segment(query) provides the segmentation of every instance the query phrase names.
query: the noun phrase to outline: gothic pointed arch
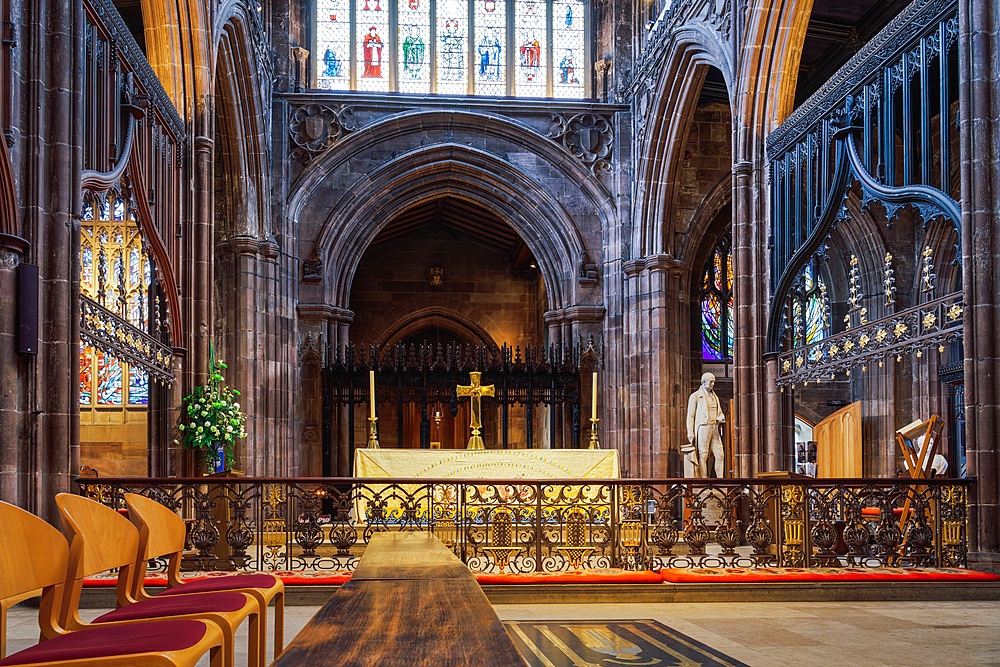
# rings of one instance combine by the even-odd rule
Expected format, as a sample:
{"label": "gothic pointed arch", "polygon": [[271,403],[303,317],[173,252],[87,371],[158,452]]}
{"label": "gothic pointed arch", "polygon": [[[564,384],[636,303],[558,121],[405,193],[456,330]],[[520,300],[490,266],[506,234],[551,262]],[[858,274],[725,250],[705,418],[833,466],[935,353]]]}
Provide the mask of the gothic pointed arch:
{"label": "gothic pointed arch", "polygon": [[[546,285],[551,310],[580,304],[585,297],[579,276],[582,263],[600,263],[601,247],[585,241],[578,224],[555,193],[508,161],[489,151],[448,141],[400,153],[373,168],[362,180],[348,171],[351,159],[384,151],[392,140],[408,132],[419,132],[421,127],[441,126],[451,134],[473,131],[489,139],[494,138],[512,142],[568,183],[587,203],[575,213],[595,218],[603,228],[617,218],[608,187],[583,163],[554,142],[548,141],[517,123],[502,118],[458,111],[432,111],[393,115],[350,136],[311,163],[293,187],[289,197],[289,219],[300,224],[304,216],[316,217],[320,206],[322,221],[314,236],[313,251],[324,267],[323,299],[330,304],[343,306],[347,302],[351,277],[360,255],[378,232],[397,213],[421,201],[443,195],[455,196],[483,206],[513,226],[537,259]],[[342,188],[335,201],[314,201],[314,195],[324,190],[324,186]]]}

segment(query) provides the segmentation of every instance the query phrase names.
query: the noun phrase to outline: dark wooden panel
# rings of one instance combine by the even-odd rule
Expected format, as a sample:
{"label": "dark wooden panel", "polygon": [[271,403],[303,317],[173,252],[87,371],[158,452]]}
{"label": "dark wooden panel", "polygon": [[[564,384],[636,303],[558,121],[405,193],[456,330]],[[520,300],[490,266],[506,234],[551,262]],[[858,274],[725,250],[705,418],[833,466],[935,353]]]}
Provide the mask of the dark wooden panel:
{"label": "dark wooden panel", "polygon": [[523,666],[525,663],[475,580],[447,579],[373,580],[348,582],[314,617],[286,648],[273,667],[367,667],[374,665],[477,667]]}
{"label": "dark wooden panel", "polygon": [[403,579],[457,579],[476,580],[470,570],[433,534],[424,532],[388,532],[373,535],[353,576],[351,581]]}

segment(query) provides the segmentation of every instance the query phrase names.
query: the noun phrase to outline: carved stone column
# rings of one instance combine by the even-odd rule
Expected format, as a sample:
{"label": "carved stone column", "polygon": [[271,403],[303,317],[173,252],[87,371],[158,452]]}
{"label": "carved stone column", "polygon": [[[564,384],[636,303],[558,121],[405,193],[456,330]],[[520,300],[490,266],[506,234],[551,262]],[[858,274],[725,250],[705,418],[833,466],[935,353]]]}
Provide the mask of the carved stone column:
{"label": "carved stone column", "polygon": [[624,440],[621,456],[621,467],[631,475],[636,475],[639,467],[638,451],[641,428],[641,416],[638,411],[641,402],[639,378],[639,363],[640,351],[639,334],[640,284],[639,275],[644,268],[643,260],[632,260],[623,265],[625,289],[623,327],[624,348],[621,354],[624,367],[624,381],[620,394],[623,412]]}
{"label": "carved stone column", "polygon": [[12,235],[0,234],[0,433],[9,434],[0,440],[0,501],[17,504],[19,499],[19,449],[22,417],[19,408],[21,393],[20,361],[17,352],[17,268],[29,246],[25,240]]}
{"label": "carved stone column", "polygon": [[1000,69],[997,59],[997,44],[1000,37],[1000,20],[994,0],[962,0],[959,4],[959,72],[963,282],[966,302],[964,342],[965,348],[965,384],[968,474],[978,479],[969,505],[970,566],[1000,571],[1000,502],[998,445],[997,430],[1000,425],[1000,394],[997,389],[997,379],[1000,375],[1000,348],[997,344],[997,332],[1000,328],[1000,173],[997,166],[1000,162]]}
{"label": "carved stone column", "polygon": [[229,383],[240,392],[240,404],[247,417],[246,425],[247,437],[237,443],[235,458],[238,467],[251,476],[274,473],[265,472],[266,461],[273,459],[267,448],[272,439],[263,420],[271,418],[266,412],[268,405],[258,393],[274,391],[271,383],[259,375],[258,366],[264,351],[258,341],[257,300],[260,293],[258,282],[258,254],[262,245],[254,236],[233,236],[225,246],[217,249],[220,253],[229,252],[232,256],[232,294],[220,296],[230,311],[225,318],[230,322],[230,331],[225,334],[231,345],[227,361],[228,373],[224,375]]}

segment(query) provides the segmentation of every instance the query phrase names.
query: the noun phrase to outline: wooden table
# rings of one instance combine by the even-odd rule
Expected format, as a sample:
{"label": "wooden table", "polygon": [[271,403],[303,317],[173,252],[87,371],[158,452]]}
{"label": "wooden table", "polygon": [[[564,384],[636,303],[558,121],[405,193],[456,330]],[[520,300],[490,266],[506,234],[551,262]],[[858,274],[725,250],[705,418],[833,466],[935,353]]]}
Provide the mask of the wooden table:
{"label": "wooden table", "polygon": [[273,667],[401,665],[412,666],[524,667],[524,662],[472,573],[431,533],[380,533],[373,536],[354,575],[321,609],[286,648]]}

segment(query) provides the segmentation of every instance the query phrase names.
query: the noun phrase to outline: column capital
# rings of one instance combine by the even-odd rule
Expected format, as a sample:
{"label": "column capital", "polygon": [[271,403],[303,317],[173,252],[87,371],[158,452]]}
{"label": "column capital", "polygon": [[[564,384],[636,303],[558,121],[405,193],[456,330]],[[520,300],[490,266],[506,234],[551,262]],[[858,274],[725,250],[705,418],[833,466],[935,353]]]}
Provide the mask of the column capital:
{"label": "column capital", "polygon": [[591,306],[577,305],[566,308],[563,312],[565,321],[576,323],[594,323],[603,321],[607,310],[602,306]]}
{"label": "column capital", "polygon": [[734,163],[733,162],[732,171],[735,176],[747,176],[752,172],[753,164],[751,161],[739,161]]}
{"label": "column capital", "polygon": [[549,325],[556,324],[564,320],[566,314],[563,309],[555,309],[544,312],[543,316],[543,321]]}
{"label": "column capital", "polygon": [[22,256],[26,253],[30,246],[30,244],[26,239],[13,235],[4,233],[0,233],[0,249],[10,250]]}
{"label": "column capital", "polygon": [[633,277],[639,274],[644,269],[645,263],[643,259],[638,259],[634,260],[631,260],[623,264],[623,271],[627,277]]}

